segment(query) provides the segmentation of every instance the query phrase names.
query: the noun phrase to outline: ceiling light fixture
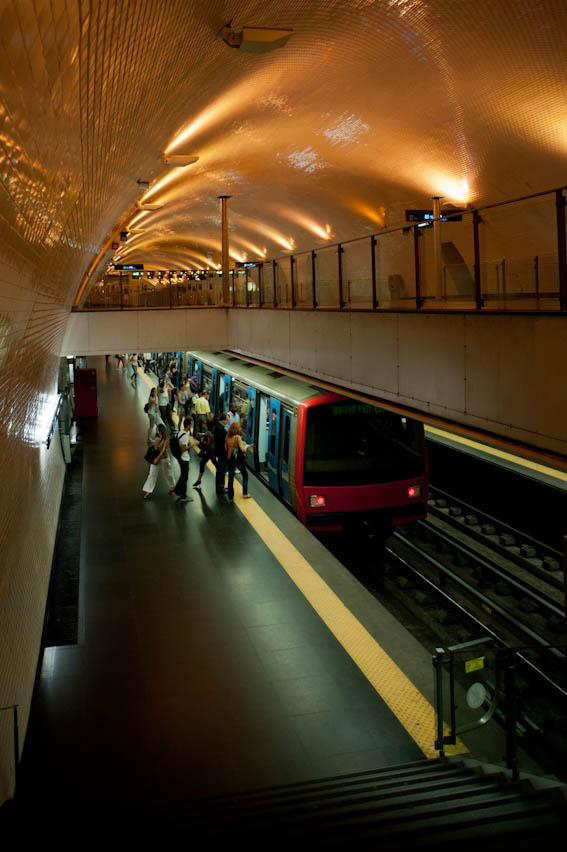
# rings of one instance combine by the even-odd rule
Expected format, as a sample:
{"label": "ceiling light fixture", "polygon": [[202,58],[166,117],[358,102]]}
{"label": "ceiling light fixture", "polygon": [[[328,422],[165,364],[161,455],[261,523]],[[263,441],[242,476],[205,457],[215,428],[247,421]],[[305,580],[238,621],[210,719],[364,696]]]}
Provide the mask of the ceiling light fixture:
{"label": "ceiling light fixture", "polygon": [[199,157],[195,155],[181,154],[168,154],[164,153],[161,158],[165,164],[175,167],[184,167],[196,163],[199,159]]}
{"label": "ceiling light fixture", "polygon": [[158,203],[144,203],[140,201],[136,203],[136,207],[141,210],[147,211],[151,211],[160,209],[165,205]]}
{"label": "ceiling light fixture", "polygon": [[221,39],[230,47],[239,49],[244,52],[259,54],[283,47],[287,42],[293,33],[293,30],[278,28],[244,27],[241,32],[236,32],[232,27],[232,20],[218,32],[217,37]]}

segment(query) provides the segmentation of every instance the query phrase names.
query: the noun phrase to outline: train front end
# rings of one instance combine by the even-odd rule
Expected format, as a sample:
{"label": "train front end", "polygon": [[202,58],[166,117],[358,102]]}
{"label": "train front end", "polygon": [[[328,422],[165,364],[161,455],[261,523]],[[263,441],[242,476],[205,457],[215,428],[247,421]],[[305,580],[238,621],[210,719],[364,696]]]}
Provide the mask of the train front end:
{"label": "train front end", "polygon": [[424,518],[427,512],[428,474],[423,427],[421,423],[391,411],[334,394],[324,394],[299,404],[296,467],[297,511],[302,522],[313,531],[341,531],[359,524],[387,533],[394,526]]}

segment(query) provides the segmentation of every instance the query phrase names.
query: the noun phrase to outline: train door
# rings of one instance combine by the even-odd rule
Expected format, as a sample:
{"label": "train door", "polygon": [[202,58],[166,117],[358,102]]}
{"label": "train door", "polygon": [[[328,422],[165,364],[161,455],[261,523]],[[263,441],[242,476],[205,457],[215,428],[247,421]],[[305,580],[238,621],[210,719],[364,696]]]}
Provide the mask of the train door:
{"label": "train door", "polygon": [[246,418],[245,439],[245,443],[250,444],[256,444],[253,450],[252,454],[248,454],[249,463],[254,460],[253,465],[254,469],[258,471],[258,451],[257,442],[255,442],[256,389],[249,386],[248,393],[248,397]]}
{"label": "train door", "polygon": [[217,412],[217,382],[218,372],[216,368],[213,368],[211,374],[210,404],[211,412],[216,415]]}
{"label": "train door", "polygon": [[200,361],[196,360],[194,363],[194,367],[195,373],[194,373],[197,377],[197,390],[201,392],[202,386],[202,365]]}
{"label": "train door", "polygon": [[270,397],[260,392],[259,395],[258,409],[257,446],[258,472],[267,483],[269,481],[268,476],[267,463],[268,441],[270,421]]}
{"label": "train door", "polygon": [[284,409],[282,419],[282,424],[281,459],[281,496],[287,503],[291,503],[289,483],[289,465],[291,437],[292,413]]}
{"label": "train door", "polygon": [[227,376],[220,372],[218,379],[218,394],[217,398],[218,400],[217,413],[220,414],[224,411],[223,406],[225,394],[225,389]]}
{"label": "train door", "polygon": [[278,470],[279,444],[280,422],[280,401],[272,397],[270,400],[270,419],[267,454],[267,465],[268,481],[271,488],[278,494],[280,493]]}
{"label": "train door", "polygon": [[194,360],[193,356],[189,356],[188,358],[187,365],[187,373],[191,378],[194,374],[193,369]]}

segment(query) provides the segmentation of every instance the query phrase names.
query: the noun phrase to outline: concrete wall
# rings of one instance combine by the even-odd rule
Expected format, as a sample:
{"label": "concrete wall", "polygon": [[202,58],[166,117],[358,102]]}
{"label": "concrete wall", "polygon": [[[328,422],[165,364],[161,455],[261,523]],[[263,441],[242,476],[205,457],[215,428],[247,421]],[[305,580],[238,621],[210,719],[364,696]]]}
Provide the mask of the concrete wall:
{"label": "concrete wall", "polygon": [[61,354],[87,355],[120,352],[168,351],[186,348],[203,349],[228,349],[228,311],[221,309],[204,309],[122,311],[71,313],[69,319]]}
{"label": "concrete wall", "polygon": [[229,347],[237,352],[261,359],[454,421],[558,453],[567,454],[567,318],[558,316],[448,314],[359,314],[353,313],[264,311],[259,315],[233,309],[229,319]]}

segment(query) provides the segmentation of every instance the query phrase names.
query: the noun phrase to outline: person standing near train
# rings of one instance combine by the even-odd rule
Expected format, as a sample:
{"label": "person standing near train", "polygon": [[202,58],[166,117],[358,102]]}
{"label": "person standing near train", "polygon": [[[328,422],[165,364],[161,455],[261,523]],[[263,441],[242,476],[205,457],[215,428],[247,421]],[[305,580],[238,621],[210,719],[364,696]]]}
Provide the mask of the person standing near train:
{"label": "person standing near train", "polygon": [[216,476],[215,480],[216,492],[218,495],[226,493],[225,486],[225,478],[227,467],[226,452],[225,443],[228,426],[228,413],[223,412],[218,418],[214,427],[213,434],[213,448],[214,460],[216,468]]}
{"label": "person standing near train", "polygon": [[177,438],[181,455],[178,459],[180,467],[180,476],[172,492],[177,496],[178,502],[189,502],[194,499],[187,496],[187,485],[189,473],[190,461],[190,448],[195,443],[190,433],[192,425],[192,421],[190,417],[185,417],[183,423],[183,427],[177,434]]}
{"label": "person standing near train", "polygon": [[246,452],[252,445],[245,444],[242,440],[240,433],[241,431],[240,423],[233,422],[229,427],[225,441],[225,446],[228,468],[228,500],[233,503],[234,495],[234,478],[237,468],[242,475],[243,493],[243,498],[248,499],[252,496],[248,494],[248,473],[246,465]]}
{"label": "person standing near train", "polygon": [[209,416],[206,422],[205,431],[196,435],[199,441],[200,459],[199,475],[197,480],[193,485],[194,488],[200,488],[203,475],[207,462],[212,459],[214,447],[214,420]]}
{"label": "person standing near train", "polygon": [[210,408],[208,400],[208,391],[202,390],[195,404],[196,426],[196,433],[203,432],[206,424],[207,417],[210,413]]}

